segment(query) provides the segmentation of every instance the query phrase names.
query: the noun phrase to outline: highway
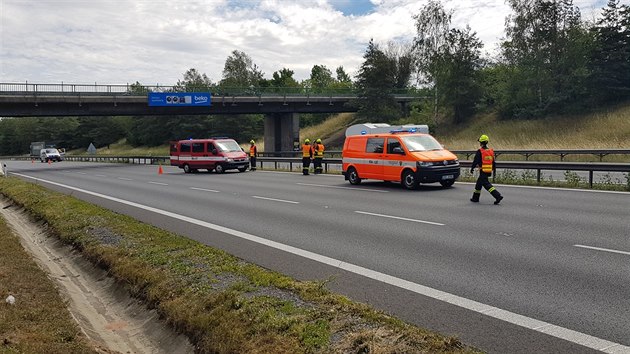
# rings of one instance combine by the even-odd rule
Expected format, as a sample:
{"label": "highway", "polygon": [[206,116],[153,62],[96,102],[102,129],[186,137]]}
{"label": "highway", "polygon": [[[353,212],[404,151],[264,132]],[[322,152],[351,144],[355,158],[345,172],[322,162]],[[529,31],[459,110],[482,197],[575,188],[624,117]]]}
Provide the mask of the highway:
{"label": "highway", "polygon": [[267,172],[184,174],[182,170],[169,166],[158,176],[158,166],[66,162],[49,164],[7,161],[9,172],[24,179],[50,187],[225,250],[244,259],[303,280],[330,279],[329,288],[393,314],[409,322],[461,338],[463,342],[491,353],[583,353],[593,352],[630,353],[630,193],[587,191],[513,186],[496,186],[506,199],[499,206],[493,205],[491,196],[483,190],[480,204],[469,202],[474,185],[457,182],[453,188],[442,189],[437,185],[426,185],[415,191],[408,191],[395,184],[368,181],[353,187],[340,176],[303,176],[299,173]]}

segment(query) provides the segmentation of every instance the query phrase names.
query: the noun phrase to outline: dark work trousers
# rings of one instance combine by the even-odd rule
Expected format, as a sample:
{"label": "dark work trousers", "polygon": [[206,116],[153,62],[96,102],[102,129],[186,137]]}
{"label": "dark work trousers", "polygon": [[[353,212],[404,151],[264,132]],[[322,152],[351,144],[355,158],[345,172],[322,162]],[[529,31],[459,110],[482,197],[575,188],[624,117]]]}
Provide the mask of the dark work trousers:
{"label": "dark work trousers", "polygon": [[255,171],[256,169],[256,157],[254,156],[250,156],[250,169],[251,171]]}
{"label": "dark work trousers", "polygon": [[323,172],[322,163],[323,157],[315,157],[313,161],[314,168],[315,174],[320,174]]}
{"label": "dark work trousers", "polygon": [[311,160],[310,157],[303,157],[303,161],[302,159],[303,165],[303,175],[309,175],[309,171],[310,165]]}
{"label": "dark work trousers", "polygon": [[479,176],[476,182],[475,188],[475,192],[476,191],[480,192],[482,187],[489,191],[490,192],[493,187],[494,186],[490,183],[489,178],[491,175],[491,173],[487,173],[480,171]]}

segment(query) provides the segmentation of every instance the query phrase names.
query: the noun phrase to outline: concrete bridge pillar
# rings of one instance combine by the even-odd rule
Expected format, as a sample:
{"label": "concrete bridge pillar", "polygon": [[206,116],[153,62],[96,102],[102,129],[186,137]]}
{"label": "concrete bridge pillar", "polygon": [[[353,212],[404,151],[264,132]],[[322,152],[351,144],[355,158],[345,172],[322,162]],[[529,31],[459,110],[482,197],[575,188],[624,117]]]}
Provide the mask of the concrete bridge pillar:
{"label": "concrete bridge pillar", "polygon": [[283,151],[293,151],[295,146],[300,147],[299,132],[299,117],[298,113],[274,113],[265,115],[264,130],[264,152]]}

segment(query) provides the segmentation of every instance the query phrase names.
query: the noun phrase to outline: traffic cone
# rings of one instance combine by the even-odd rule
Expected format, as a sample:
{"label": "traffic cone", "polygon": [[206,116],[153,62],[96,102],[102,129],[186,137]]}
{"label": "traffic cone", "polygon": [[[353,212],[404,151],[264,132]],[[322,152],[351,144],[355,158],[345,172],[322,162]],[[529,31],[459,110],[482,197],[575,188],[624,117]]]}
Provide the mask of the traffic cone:
{"label": "traffic cone", "polygon": [[158,172],[159,175],[163,174],[163,170],[161,165],[159,165]]}
{"label": "traffic cone", "polygon": [[51,164],[51,160],[49,158],[48,163],[50,166]]}
{"label": "traffic cone", "polygon": [[34,159],[31,160],[32,164],[34,164]]}

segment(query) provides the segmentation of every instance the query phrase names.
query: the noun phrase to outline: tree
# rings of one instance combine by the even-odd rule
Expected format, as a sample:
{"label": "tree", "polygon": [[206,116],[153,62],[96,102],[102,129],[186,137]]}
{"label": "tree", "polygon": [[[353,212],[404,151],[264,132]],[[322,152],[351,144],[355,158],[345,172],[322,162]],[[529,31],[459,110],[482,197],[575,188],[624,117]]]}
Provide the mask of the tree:
{"label": "tree", "polygon": [[269,82],[269,84],[272,88],[276,88],[276,92],[284,92],[289,91],[293,93],[293,91],[297,92],[302,87],[293,77],[294,73],[295,72],[287,68],[284,68],[278,71],[277,71],[272,74],[272,78]]}
{"label": "tree", "polygon": [[220,82],[220,87],[224,90],[228,88],[244,88],[257,87],[263,79],[263,72],[259,70],[257,66],[247,54],[241,51],[235,50],[231,54],[226,60],[223,71],[223,78]]}
{"label": "tree", "polygon": [[314,65],[311,70],[311,73],[309,81],[310,85],[311,92],[323,92],[327,89],[331,87],[335,80],[330,69],[323,65]]}
{"label": "tree", "polygon": [[183,80],[178,80],[178,81],[174,88],[176,92],[209,92],[214,85],[205,73],[201,74],[196,69],[192,68],[185,72]]}
{"label": "tree", "polygon": [[474,113],[475,106],[482,96],[480,77],[480,70],[482,65],[481,54],[482,43],[471,30],[468,26],[465,30],[451,29],[446,38],[445,49],[437,58],[438,64],[442,69],[437,72],[437,81],[441,83],[442,90],[441,103],[445,106],[451,107],[453,111],[454,123],[462,123]]}
{"label": "tree", "polygon": [[434,123],[437,123],[438,117],[439,93],[439,83],[437,79],[440,75],[439,71],[443,69],[440,65],[439,57],[443,55],[443,51],[450,28],[450,24],[453,12],[451,11],[447,12],[438,0],[430,0],[414,18],[416,22],[416,36],[414,39],[414,45],[416,52],[416,59],[417,69],[420,74],[421,82],[432,85],[434,93]]}
{"label": "tree", "polygon": [[614,101],[630,97],[630,5],[619,5],[619,0],[609,0],[606,8],[603,9],[602,16],[591,29],[595,42],[590,64],[590,88],[591,94],[598,102]]}
{"label": "tree", "polygon": [[562,109],[570,102],[578,102],[585,93],[580,89],[585,86],[587,58],[590,48],[589,37],[581,22],[580,10],[572,4],[572,0],[507,0],[514,12],[506,21],[506,39],[502,44],[502,53],[504,62],[513,67],[515,76],[510,78],[511,84],[521,86],[513,89],[513,102],[518,102],[511,111],[513,116],[535,116]]}
{"label": "tree", "polygon": [[388,122],[399,117],[402,114],[400,108],[392,96],[396,83],[396,65],[377,44],[370,40],[368,47],[363,57],[364,61],[359,70],[356,80],[356,86],[358,95],[357,104],[359,108],[359,116],[364,119],[374,119],[379,122]]}

